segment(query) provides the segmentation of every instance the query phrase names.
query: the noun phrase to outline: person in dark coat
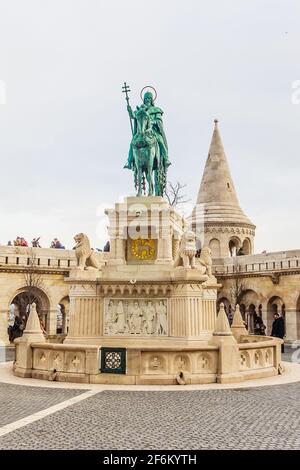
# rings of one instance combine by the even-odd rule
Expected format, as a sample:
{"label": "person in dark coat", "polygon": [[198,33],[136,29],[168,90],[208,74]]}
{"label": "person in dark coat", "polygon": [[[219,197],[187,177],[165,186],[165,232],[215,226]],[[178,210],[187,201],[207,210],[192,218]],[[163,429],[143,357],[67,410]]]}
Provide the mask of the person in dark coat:
{"label": "person in dark coat", "polygon": [[26,320],[20,316],[16,316],[13,325],[8,327],[8,329],[9,341],[12,342],[17,338],[21,336],[22,336],[24,328],[25,328],[25,322]]}
{"label": "person in dark coat", "polygon": [[255,313],[254,316],[254,333],[257,335],[265,335],[266,326],[265,326],[261,317],[261,316]]}
{"label": "person in dark coat", "polygon": [[[275,313],[274,316],[274,320],[272,325],[272,329],[271,336],[283,339],[285,335],[285,329],[284,320],[282,316],[281,316],[277,313]],[[284,352],[284,342],[281,346],[281,352]]]}
{"label": "person in dark coat", "polygon": [[103,249],[104,252],[110,252],[110,243],[111,242],[107,241]]}

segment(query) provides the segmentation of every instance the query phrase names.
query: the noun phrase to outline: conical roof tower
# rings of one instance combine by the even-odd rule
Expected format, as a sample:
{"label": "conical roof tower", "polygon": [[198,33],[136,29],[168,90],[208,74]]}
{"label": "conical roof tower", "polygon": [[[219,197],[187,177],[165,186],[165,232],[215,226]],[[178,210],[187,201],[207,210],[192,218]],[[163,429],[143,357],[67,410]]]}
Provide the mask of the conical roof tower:
{"label": "conical roof tower", "polygon": [[255,233],[255,226],[245,214],[240,207],[224,149],[218,127],[218,121],[214,120],[215,125],[210,146],[209,151],[202,178],[195,207],[192,214],[192,223],[193,227],[202,238],[202,245],[210,246],[214,258],[224,257],[237,254],[251,254],[253,251],[253,244]]}

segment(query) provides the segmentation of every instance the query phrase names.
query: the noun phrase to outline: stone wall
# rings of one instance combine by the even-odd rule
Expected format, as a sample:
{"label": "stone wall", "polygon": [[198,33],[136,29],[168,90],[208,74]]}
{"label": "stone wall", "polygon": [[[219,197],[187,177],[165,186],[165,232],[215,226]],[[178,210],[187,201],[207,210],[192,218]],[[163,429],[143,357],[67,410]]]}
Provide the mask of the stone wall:
{"label": "stone wall", "polygon": [[17,350],[16,361],[14,371],[16,375],[48,380],[91,383],[146,384],[160,384],[197,383],[232,382],[277,375],[280,361],[280,346],[277,340],[267,338],[244,336],[238,347],[238,365],[237,370],[230,374],[222,374],[222,360],[220,360],[220,347],[211,345],[195,348],[176,349],[176,347],[162,348],[128,348],[126,352],[126,374],[106,373],[101,372],[101,346],[71,345],[61,344],[31,343],[27,364],[24,363],[24,349],[21,358],[19,354],[20,343],[16,344]]}

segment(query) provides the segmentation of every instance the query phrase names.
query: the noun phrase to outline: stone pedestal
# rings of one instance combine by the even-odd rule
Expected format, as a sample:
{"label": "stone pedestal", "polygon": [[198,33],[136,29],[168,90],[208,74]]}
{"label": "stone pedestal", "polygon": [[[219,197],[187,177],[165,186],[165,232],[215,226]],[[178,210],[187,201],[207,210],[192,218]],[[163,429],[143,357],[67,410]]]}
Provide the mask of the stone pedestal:
{"label": "stone pedestal", "polygon": [[[280,353],[275,340],[266,337],[252,344],[239,344],[232,333],[223,306],[216,318],[217,280],[211,273],[211,260],[206,247],[202,247],[202,258],[195,263],[196,244],[194,234],[189,231],[183,218],[160,197],[128,198],[107,213],[110,221],[110,243],[111,251],[105,265],[99,268],[73,269],[66,281],[69,285],[69,327],[68,334],[63,344],[45,344],[38,323],[37,314],[29,317],[37,323],[32,328],[28,322],[23,338],[16,340],[17,350],[16,375],[62,381],[71,381],[87,383],[144,384],[184,384],[240,381],[248,377],[276,375]],[[233,329],[237,338],[245,332],[240,319],[236,319]],[[244,342],[251,343],[252,339],[247,334],[242,336]],[[50,331],[53,326],[51,320],[55,317],[50,314]],[[184,267],[180,266],[181,259],[185,260]],[[178,243],[184,231],[185,237]]]}
{"label": "stone pedestal", "polygon": [[[110,261],[114,264],[132,263],[141,262],[151,264],[164,264],[172,263],[172,255],[173,239],[179,240],[188,223],[162,197],[154,196],[152,197],[126,197],[123,203],[116,203],[114,209],[105,210],[109,220],[109,230],[111,251],[110,254]],[[140,240],[145,240],[141,244]]]}
{"label": "stone pedestal", "polygon": [[16,360],[15,367],[14,371],[15,375],[22,377],[31,377],[33,364],[33,352],[31,346],[32,343],[45,343],[45,338],[42,332],[38,315],[36,310],[36,306],[34,303],[31,305],[31,309],[23,335],[14,341],[16,348]]}
{"label": "stone pedestal", "polygon": [[99,278],[92,280],[87,279],[83,271],[75,277],[69,278],[70,288],[70,300],[69,331],[65,343],[115,345],[123,345],[127,347],[134,347],[146,344],[157,344],[166,346],[174,342],[187,344],[187,341],[206,341],[210,338],[215,326],[216,310],[217,284],[213,279],[208,283],[207,276],[203,276],[199,270],[183,270],[170,267],[168,271],[161,271],[157,264],[151,269],[152,279],[143,279],[143,271],[137,266],[127,272],[123,270],[112,280],[108,277],[110,268],[103,273],[98,273]]}

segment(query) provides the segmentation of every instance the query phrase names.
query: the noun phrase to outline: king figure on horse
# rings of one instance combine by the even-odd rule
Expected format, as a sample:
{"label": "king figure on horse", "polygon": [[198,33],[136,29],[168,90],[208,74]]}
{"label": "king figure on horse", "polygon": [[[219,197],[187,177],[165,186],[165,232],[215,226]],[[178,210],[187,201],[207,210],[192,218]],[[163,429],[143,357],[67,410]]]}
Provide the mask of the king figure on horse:
{"label": "king figure on horse", "polygon": [[168,147],[162,120],[163,111],[154,105],[154,100],[152,92],[148,91],[143,95],[143,104],[139,106],[133,111],[129,104],[128,96],[126,95],[128,105],[127,108],[131,122],[133,135],[130,146],[127,162],[123,168],[131,169],[134,173],[135,186],[137,190],[137,196],[141,196],[145,190],[145,182],[147,179],[148,185],[148,195],[163,196],[165,190],[167,170],[170,163],[168,157]]}

